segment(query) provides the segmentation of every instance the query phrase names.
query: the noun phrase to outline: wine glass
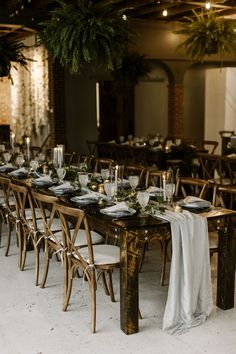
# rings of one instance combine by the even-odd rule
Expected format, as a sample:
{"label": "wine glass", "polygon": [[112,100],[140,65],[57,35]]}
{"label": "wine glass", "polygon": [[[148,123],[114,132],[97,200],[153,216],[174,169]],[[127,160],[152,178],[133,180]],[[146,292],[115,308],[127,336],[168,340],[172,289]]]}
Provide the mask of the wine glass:
{"label": "wine glass", "polygon": [[175,184],[173,183],[166,183],[166,195],[167,201],[170,205],[172,203],[172,199],[175,191]]}
{"label": "wine glass", "polygon": [[11,154],[7,152],[5,153],[3,153],[3,157],[6,163],[8,163],[9,162],[11,158]]}
{"label": "wine glass", "polygon": [[144,191],[139,191],[137,194],[137,199],[141,207],[141,212],[142,214],[145,210],[145,208],[148,204],[149,200],[149,193]]}
{"label": "wine glass", "polygon": [[24,156],[22,155],[18,155],[15,160],[15,164],[20,168],[22,167],[25,161]]}
{"label": "wine glass", "polygon": [[104,184],[104,190],[110,201],[111,201],[115,194],[116,186],[117,185],[113,182],[109,181],[105,181]]}
{"label": "wine glass", "polygon": [[135,175],[132,175],[128,177],[129,182],[132,189],[133,190],[135,190],[139,183],[139,176]]}
{"label": "wine glass", "polygon": [[38,160],[31,160],[30,162],[30,166],[33,172],[35,172],[39,166],[39,164]]}
{"label": "wine glass", "polygon": [[56,170],[58,178],[59,178],[59,182],[62,183],[63,183],[63,180],[66,174],[66,169],[62,167],[61,168],[57,168]]}
{"label": "wine glass", "polygon": [[78,175],[79,181],[79,182],[81,186],[82,189],[85,189],[89,181],[89,175],[85,173],[83,173],[85,174],[81,173]]}
{"label": "wine glass", "polygon": [[103,180],[107,180],[109,178],[110,174],[110,170],[108,169],[101,169],[101,175],[103,179]]}

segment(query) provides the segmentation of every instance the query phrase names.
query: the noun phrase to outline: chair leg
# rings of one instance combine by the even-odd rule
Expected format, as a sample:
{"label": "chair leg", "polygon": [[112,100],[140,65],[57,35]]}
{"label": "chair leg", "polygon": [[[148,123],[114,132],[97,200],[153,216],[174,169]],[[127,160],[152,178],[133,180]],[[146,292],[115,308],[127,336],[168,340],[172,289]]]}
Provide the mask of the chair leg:
{"label": "chair leg", "polygon": [[46,283],[49,267],[50,257],[49,253],[49,249],[47,240],[45,240],[45,267],[44,272],[40,286],[42,288],[44,288]]}
{"label": "chair leg", "polygon": [[20,270],[23,271],[25,266],[26,259],[27,253],[27,236],[28,235],[24,234],[23,241],[23,246],[21,259],[20,266]]}
{"label": "chair leg", "polygon": [[35,245],[34,244],[35,260],[35,286],[38,286],[39,272],[39,247]]}
{"label": "chair leg", "polygon": [[95,273],[93,269],[91,272],[91,284],[90,282],[91,298],[91,332],[94,333],[96,332],[96,282]]}
{"label": "chair leg", "polygon": [[8,231],[7,244],[5,252],[5,256],[8,256],[11,242],[11,238],[13,229],[13,225],[9,220],[8,227]]}
{"label": "chair leg", "polygon": [[109,271],[108,274],[109,284],[108,282],[109,286],[108,284],[109,288],[109,292],[111,299],[112,302],[115,302],[115,299],[113,286],[112,275],[112,271]]}
{"label": "chair leg", "polygon": [[102,282],[105,294],[108,295],[110,295],[107,284],[106,279],[106,277],[104,272],[101,272],[98,278],[99,278],[101,274],[102,279]]}
{"label": "chair leg", "polygon": [[145,242],[142,248],[139,265],[139,273],[140,273],[142,268],[145,256],[145,255],[147,248],[148,244],[149,243]]}
{"label": "chair leg", "polygon": [[163,243],[165,243],[161,245],[163,246],[162,253],[162,269],[161,274],[160,285],[163,286],[164,284],[165,276],[165,272],[167,256],[167,250],[170,239],[166,239],[168,240],[163,240]]}
{"label": "chair leg", "polygon": [[68,269],[68,274],[67,289],[66,293],[64,293],[63,310],[64,311],[66,311],[68,306],[71,294],[72,287],[73,283],[73,277],[72,270],[69,266]]}

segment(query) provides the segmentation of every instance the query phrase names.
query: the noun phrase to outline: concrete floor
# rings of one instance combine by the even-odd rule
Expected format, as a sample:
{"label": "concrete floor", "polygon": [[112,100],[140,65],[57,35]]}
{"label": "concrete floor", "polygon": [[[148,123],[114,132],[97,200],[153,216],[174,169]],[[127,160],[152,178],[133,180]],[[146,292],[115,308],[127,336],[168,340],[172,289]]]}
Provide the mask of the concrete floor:
{"label": "concrete floor", "polygon": [[[17,267],[17,249],[14,237],[9,257],[4,256],[6,236],[4,231],[0,253],[0,354],[95,354],[99,353],[152,354],[198,354],[207,353],[236,354],[236,309],[224,311],[215,308],[211,316],[203,325],[194,328],[184,335],[178,336],[170,336],[162,331],[162,318],[167,294],[168,286],[159,287],[160,272],[159,249],[158,243],[152,245],[146,255],[143,271],[140,275],[140,307],[143,317],[140,321],[140,333],[128,336],[120,330],[119,317],[119,270],[114,273],[114,283],[116,303],[112,303],[104,293],[100,283],[97,294],[97,334],[90,334],[90,319],[89,296],[87,284],[80,279],[75,281],[69,308],[67,312],[62,311],[62,289],[63,272],[59,262],[52,260],[46,289],[34,286],[34,255],[32,251],[28,253],[25,271],[21,272]],[[215,260],[213,260],[212,273],[213,285],[215,289]]]}

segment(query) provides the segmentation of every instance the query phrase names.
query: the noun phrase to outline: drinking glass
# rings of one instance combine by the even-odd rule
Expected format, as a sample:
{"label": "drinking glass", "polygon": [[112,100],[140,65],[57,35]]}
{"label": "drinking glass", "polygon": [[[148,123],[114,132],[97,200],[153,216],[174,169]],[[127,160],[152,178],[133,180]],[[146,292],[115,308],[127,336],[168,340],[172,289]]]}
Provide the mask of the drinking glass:
{"label": "drinking glass", "polygon": [[82,189],[85,189],[89,181],[89,176],[90,175],[81,173],[77,176],[79,176],[79,182],[80,184]]}
{"label": "drinking glass", "polygon": [[15,160],[15,163],[19,168],[22,167],[25,161],[24,156],[22,155],[18,155]]}
{"label": "drinking glass", "polygon": [[104,182],[104,190],[109,199],[109,200],[113,200],[112,199],[115,194],[116,186],[114,182],[113,182],[108,181]]}
{"label": "drinking glass", "polygon": [[103,180],[107,180],[109,178],[110,174],[110,170],[108,169],[101,169],[101,175],[103,179]]}
{"label": "drinking glass", "polygon": [[170,205],[172,203],[172,199],[175,191],[175,184],[173,183],[166,183],[166,195],[167,201]]}
{"label": "drinking glass", "polygon": [[59,179],[59,182],[62,183],[63,183],[63,180],[66,174],[66,169],[62,167],[63,168],[58,168],[56,169],[57,175]]}
{"label": "drinking glass", "polygon": [[139,183],[139,176],[135,175],[132,175],[128,177],[130,185],[133,191],[134,189],[135,191],[136,186],[137,187]]}
{"label": "drinking glass", "polygon": [[142,214],[145,210],[145,208],[148,204],[149,200],[149,193],[144,191],[139,191],[137,194],[137,199],[141,207],[141,212]]}
{"label": "drinking glass", "polygon": [[36,160],[31,160],[30,162],[30,166],[33,172],[35,172],[39,166],[39,162]]}
{"label": "drinking glass", "polygon": [[9,162],[11,158],[11,154],[7,152],[5,153],[3,153],[3,157],[6,163],[8,163]]}

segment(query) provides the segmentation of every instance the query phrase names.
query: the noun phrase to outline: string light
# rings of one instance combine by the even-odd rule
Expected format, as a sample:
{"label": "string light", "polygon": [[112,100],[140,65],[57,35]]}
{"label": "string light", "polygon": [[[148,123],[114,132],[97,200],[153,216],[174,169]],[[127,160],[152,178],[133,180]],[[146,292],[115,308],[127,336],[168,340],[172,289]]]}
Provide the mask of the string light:
{"label": "string light", "polygon": [[210,1],[208,1],[205,3],[205,7],[208,11],[211,7],[211,5]]}
{"label": "string light", "polygon": [[163,10],[162,14],[165,18],[168,14],[168,13],[166,9],[164,10]]}
{"label": "string light", "polygon": [[125,22],[127,20],[127,16],[124,14],[123,13],[122,18]]}

